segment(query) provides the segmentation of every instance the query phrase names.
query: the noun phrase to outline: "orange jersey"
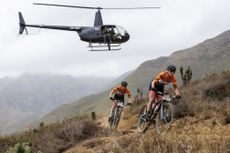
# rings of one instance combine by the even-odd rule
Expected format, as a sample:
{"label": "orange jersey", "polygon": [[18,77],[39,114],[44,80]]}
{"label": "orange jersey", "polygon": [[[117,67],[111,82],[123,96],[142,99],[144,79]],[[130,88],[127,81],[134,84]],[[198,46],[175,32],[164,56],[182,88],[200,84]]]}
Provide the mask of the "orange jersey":
{"label": "orange jersey", "polygon": [[117,93],[122,94],[120,95],[125,95],[127,92],[128,97],[130,98],[131,97],[131,93],[130,92],[127,88],[120,85],[121,86],[118,86],[112,90],[112,94]]}
{"label": "orange jersey", "polygon": [[168,73],[168,71],[164,71],[162,72],[159,74],[157,74],[159,75],[155,77],[153,81],[155,86],[155,84],[160,82],[158,81],[161,80],[168,83],[172,82],[173,86],[176,86],[176,79],[175,74],[172,76],[171,77]]}

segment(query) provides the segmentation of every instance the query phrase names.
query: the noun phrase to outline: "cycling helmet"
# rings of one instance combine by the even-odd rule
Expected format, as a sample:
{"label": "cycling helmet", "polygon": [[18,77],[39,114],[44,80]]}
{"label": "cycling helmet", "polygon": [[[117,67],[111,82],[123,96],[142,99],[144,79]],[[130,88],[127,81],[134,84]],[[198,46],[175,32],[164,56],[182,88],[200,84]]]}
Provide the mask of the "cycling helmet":
{"label": "cycling helmet", "polygon": [[122,81],[121,84],[121,86],[126,86],[124,87],[128,86],[128,83],[126,81]]}
{"label": "cycling helmet", "polygon": [[176,72],[176,68],[175,65],[171,64],[167,66],[167,70],[171,72],[175,72],[174,73]]}

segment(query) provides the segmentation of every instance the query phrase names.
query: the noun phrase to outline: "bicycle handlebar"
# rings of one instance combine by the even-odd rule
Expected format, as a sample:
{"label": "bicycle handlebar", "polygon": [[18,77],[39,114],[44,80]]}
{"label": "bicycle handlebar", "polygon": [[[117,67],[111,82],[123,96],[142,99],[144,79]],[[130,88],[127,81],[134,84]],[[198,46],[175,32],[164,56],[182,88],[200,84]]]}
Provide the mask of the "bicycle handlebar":
{"label": "bicycle handlebar", "polygon": [[[116,100],[112,97],[110,97],[110,101],[111,100],[115,102],[119,102],[120,101]],[[133,104],[129,102],[128,103],[127,102],[125,106],[131,106]]]}
{"label": "bicycle handlebar", "polygon": [[170,96],[168,101],[169,101],[174,104],[178,103],[180,98],[181,98],[181,97],[177,95],[172,95],[174,96]]}

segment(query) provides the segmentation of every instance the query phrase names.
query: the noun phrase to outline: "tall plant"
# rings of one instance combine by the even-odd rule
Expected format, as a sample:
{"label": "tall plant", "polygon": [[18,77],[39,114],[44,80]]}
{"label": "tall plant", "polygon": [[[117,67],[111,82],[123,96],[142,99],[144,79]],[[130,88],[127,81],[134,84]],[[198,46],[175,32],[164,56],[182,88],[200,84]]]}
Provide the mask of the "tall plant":
{"label": "tall plant", "polygon": [[190,67],[190,65],[187,69],[187,71],[186,69],[184,74],[184,68],[182,67],[180,67],[180,71],[181,77],[183,84],[184,85],[188,84],[191,80],[192,78],[192,69]]}

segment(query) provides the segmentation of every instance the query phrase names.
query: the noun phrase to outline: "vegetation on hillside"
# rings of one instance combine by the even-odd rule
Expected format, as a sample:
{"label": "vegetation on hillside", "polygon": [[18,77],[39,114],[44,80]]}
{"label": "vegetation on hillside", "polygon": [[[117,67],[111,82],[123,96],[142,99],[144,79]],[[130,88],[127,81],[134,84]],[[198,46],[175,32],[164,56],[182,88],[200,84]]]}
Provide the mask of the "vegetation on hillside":
{"label": "vegetation on hillside", "polygon": [[185,72],[184,72],[184,68],[182,67],[180,67],[180,73],[183,85],[185,85],[189,83],[191,81],[192,77],[192,70],[189,65],[188,69],[185,70]]}
{"label": "vegetation on hillside", "polygon": [[[177,119],[173,124],[170,131],[165,135],[158,135],[153,127],[144,134],[138,134],[130,136],[124,136],[113,143],[111,143],[109,148],[102,148],[103,152],[122,153],[127,153],[131,152],[135,153],[174,152],[198,152],[221,153],[226,153],[230,151],[230,76],[230,72],[224,72],[218,75],[213,74],[202,79],[192,82],[188,86],[182,87],[180,89],[182,96],[180,103],[175,106],[175,116]],[[147,100],[142,100],[133,105],[131,109],[124,114],[126,123],[131,124],[128,120],[132,120],[133,115],[137,114],[138,112]],[[125,127],[135,127],[136,121],[132,125],[128,125]]]}
{"label": "vegetation on hillside", "polygon": [[[149,129],[146,133],[137,133],[135,130],[137,115],[141,108],[149,100],[144,98],[141,96],[136,96],[135,102],[128,108],[124,109],[123,116],[117,131],[112,131],[106,128],[99,120],[93,121],[90,116],[75,117],[71,119],[66,120],[61,123],[57,123],[49,125],[45,125],[41,123],[39,128],[16,134],[9,136],[0,137],[0,152],[4,152],[19,143],[26,143],[30,144],[33,152],[53,153],[57,153],[65,151],[65,153],[76,152],[86,152],[93,153],[97,152],[108,153],[127,153],[131,152],[135,153],[182,152],[193,152],[226,153],[230,151],[230,71],[219,74],[214,74],[192,82],[185,86],[180,87],[180,90],[182,97],[179,103],[175,107],[175,117],[177,118],[173,124],[169,132],[164,135],[158,135],[153,127]],[[69,150],[66,150],[71,147],[73,147]],[[97,116],[100,119],[102,118]]]}
{"label": "vegetation on hillside", "polygon": [[[87,116],[82,116],[80,117],[76,117],[69,119],[64,120],[63,122],[51,124],[49,125],[45,125],[41,123],[39,128],[35,129],[31,129],[25,132],[18,133],[8,136],[4,136],[0,137],[0,153],[5,153],[7,149],[9,153],[11,153],[10,150],[17,150],[18,146],[20,147],[25,143],[30,145],[23,145],[32,150],[32,152],[36,153],[40,152],[45,153],[56,153],[61,152],[82,141],[83,140],[94,137],[99,134],[103,133],[103,135],[106,135],[106,131],[96,122],[95,122]],[[16,152],[11,152],[14,153]]]}

